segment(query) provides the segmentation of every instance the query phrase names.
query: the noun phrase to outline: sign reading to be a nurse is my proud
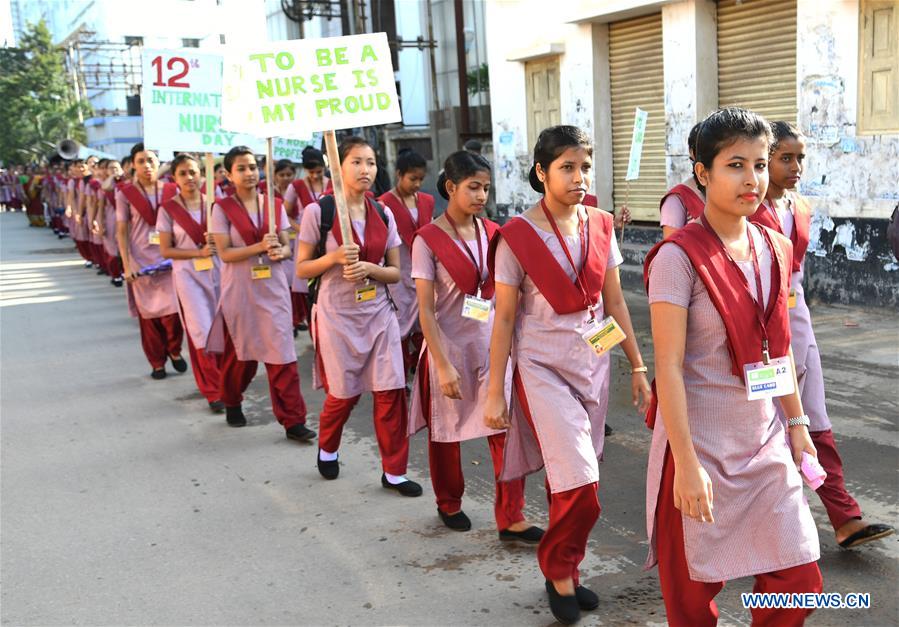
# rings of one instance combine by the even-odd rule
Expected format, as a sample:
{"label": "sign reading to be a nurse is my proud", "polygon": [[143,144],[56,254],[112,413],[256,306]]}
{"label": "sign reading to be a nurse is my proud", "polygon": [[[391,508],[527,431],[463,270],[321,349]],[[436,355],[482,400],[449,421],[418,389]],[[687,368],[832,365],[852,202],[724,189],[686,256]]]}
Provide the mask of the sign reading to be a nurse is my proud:
{"label": "sign reading to be a nurse is my proud", "polygon": [[260,142],[252,136],[223,130],[220,118],[222,99],[222,55],[213,53],[205,53],[195,49],[144,49],[142,57],[143,79],[141,94],[143,110],[144,142],[148,147],[158,150],[212,152],[225,152],[235,145],[246,144],[252,146]]}
{"label": "sign reading to be a nurse is my proud", "polygon": [[352,36],[267,43],[237,52],[228,52],[225,57],[222,111],[223,127],[261,137],[294,136],[300,133],[366,126],[401,121],[401,113],[397,97],[388,43],[385,32]]}

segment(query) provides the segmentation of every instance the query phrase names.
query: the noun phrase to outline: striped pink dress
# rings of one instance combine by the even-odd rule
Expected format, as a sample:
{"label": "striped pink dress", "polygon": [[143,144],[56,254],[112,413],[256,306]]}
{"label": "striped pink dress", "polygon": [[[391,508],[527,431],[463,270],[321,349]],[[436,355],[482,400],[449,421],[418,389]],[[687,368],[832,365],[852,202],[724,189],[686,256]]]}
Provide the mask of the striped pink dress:
{"label": "striped pink dress", "polygon": [[[686,557],[691,580],[703,582],[717,582],[784,569],[818,560],[820,554],[817,531],[803,492],[803,482],[793,462],[783,422],[777,417],[772,400],[748,401],[742,380],[732,374],[723,321],[685,252],[678,245],[669,243],[661,247],[650,268],[649,303],[666,302],[688,309],[686,347],[683,368],[690,431],[698,459],[711,478],[714,492],[714,524],[702,523],[682,515]],[[662,417],[657,413],[648,464],[646,501],[647,531],[650,544],[646,567],[651,568],[657,561],[655,552],[656,534],[666,532],[655,527],[655,512],[668,438]],[[758,249],[765,305],[770,288],[771,253],[757,228],[752,227]],[[755,286],[751,261],[740,266],[749,277],[749,285]]]}

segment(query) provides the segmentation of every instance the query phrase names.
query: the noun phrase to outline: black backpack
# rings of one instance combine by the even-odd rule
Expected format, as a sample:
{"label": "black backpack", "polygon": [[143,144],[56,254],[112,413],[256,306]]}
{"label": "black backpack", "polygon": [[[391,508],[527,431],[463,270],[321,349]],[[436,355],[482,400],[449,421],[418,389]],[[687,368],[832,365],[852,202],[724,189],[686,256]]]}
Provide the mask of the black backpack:
{"label": "black backpack", "polygon": [[[315,250],[315,258],[319,258],[325,254],[326,249],[327,237],[333,226],[336,210],[336,204],[333,195],[326,195],[317,200],[321,210],[319,234],[320,234],[319,240]],[[321,275],[308,280],[309,292],[309,300],[310,304],[316,303],[321,281]],[[385,225],[389,226],[389,222],[382,206],[377,202],[366,196],[365,201],[373,204],[379,216]]]}

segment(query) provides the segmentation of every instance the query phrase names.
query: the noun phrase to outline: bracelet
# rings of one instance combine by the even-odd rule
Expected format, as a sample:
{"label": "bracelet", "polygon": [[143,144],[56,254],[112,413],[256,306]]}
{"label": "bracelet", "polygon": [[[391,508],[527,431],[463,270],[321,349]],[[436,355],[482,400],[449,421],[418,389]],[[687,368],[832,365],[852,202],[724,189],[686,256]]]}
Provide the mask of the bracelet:
{"label": "bracelet", "polygon": [[808,427],[810,424],[810,420],[808,415],[804,414],[797,417],[792,417],[787,420],[787,426],[790,427],[800,426],[804,426]]}
{"label": "bracelet", "polygon": [[631,374],[642,373],[648,373],[648,367],[644,366],[634,367],[632,368],[631,373]]}

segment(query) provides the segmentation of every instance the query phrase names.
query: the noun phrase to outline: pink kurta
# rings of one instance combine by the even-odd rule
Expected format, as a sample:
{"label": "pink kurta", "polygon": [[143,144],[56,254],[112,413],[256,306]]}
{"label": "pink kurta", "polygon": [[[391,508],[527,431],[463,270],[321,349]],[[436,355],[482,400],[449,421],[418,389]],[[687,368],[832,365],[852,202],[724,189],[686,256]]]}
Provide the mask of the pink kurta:
{"label": "pink kurta", "polygon": [[[442,345],[448,359],[460,375],[461,400],[448,398],[441,392],[436,367],[432,358],[428,369],[430,392],[430,439],[435,442],[458,442],[502,433],[485,426],[483,418],[489,377],[489,349],[494,313],[492,308],[489,321],[485,323],[462,317],[464,294],[459,289],[451,276],[424,240],[419,237],[414,240],[411,261],[411,274],[413,279],[422,279],[434,282],[435,298],[435,314]],[[418,369],[412,387],[409,427],[410,436],[426,426],[426,411],[422,404],[419,381],[422,372]],[[486,261],[488,248],[487,235],[482,231],[482,279],[486,280],[489,274]],[[506,374],[506,398],[509,399],[511,387],[511,366]],[[477,255],[478,248],[475,239],[467,242],[470,251]],[[462,250],[462,244],[454,239],[454,243]]]}
{"label": "pink kurta", "polygon": [[[238,359],[242,361],[255,361],[270,364],[289,364],[297,360],[292,331],[293,327],[289,288],[282,264],[291,264],[290,260],[272,261],[264,254],[238,262],[221,263],[219,311],[227,325]],[[232,247],[245,247],[246,243],[219,205],[214,204],[210,233],[229,235]],[[267,279],[252,279],[252,267],[258,265],[271,265],[271,277]],[[216,351],[222,350],[217,339],[210,338],[210,349]],[[248,213],[251,220],[258,228],[261,214]],[[286,215],[282,208],[280,222],[284,227],[288,224]]]}
{"label": "pink kurta", "polygon": [[[676,194],[670,194],[663,202],[660,208],[660,226],[666,226],[681,229],[690,220],[687,209]],[[690,188],[696,192],[697,196],[702,197],[701,193],[697,187],[692,177],[684,180],[682,184]]]}
{"label": "pink kurta", "polygon": [[[536,441],[514,393],[510,409],[511,426],[506,441],[503,480],[511,480],[545,467],[551,493],[562,492],[599,481],[599,463],[603,450],[610,370],[610,354],[599,356],[586,344],[577,329],[589,317],[586,311],[558,315],[527,275],[505,241],[500,239],[495,257],[495,282],[519,288],[519,302],[513,339],[512,362],[520,374],[537,437]],[[575,275],[554,233],[544,231],[522,216],[541,238],[571,281],[575,281]],[[581,249],[579,236],[573,235],[564,237],[572,256],[581,270]],[[611,237],[607,269],[619,266],[623,260],[614,237]],[[601,299],[595,313],[600,318],[605,317]]]}
{"label": "pink kurta", "polygon": [[79,209],[80,198],[83,192],[85,185],[80,179],[72,179],[69,183],[69,189],[72,190],[72,217],[70,221],[70,233],[72,238],[77,241],[89,241],[89,235],[87,225],[87,217],[86,210],[79,222],[75,216],[78,215]]}
{"label": "pink kurta", "polygon": [[[412,255],[410,249],[400,239],[400,282],[390,286],[391,294],[397,307],[396,313],[399,324],[401,337],[406,337],[415,331],[419,331],[417,294],[414,280],[412,276]],[[416,223],[419,218],[419,212],[417,207],[409,208],[410,214]]]}
{"label": "pink kurta", "polygon": [[[374,300],[355,303],[355,292],[363,283],[352,283],[342,278],[342,266],[333,266],[322,275],[317,304],[313,307],[312,316],[317,345],[317,354],[323,363],[329,394],[337,398],[352,398],[368,391],[386,391],[405,388],[405,380],[399,328],[394,310],[388,299],[384,284],[372,281],[378,290]],[[317,246],[320,235],[321,208],[316,202],[307,206],[301,224],[299,240]],[[401,245],[391,210],[383,208],[388,220],[387,251]],[[365,221],[352,221],[362,244],[364,240]],[[330,231],[326,241],[326,252],[332,252],[339,247]],[[324,386],[317,368],[313,368],[313,381],[318,389]]]}
{"label": "pink kurta", "polygon": [[[830,430],[832,426],[828,416],[826,406],[822,365],[802,284],[804,276],[804,259],[800,269],[791,276],[791,288],[795,290],[796,306],[789,310],[791,334],[791,345],[794,356],[803,409],[810,419],[809,431],[813,432]],[[794,204],[791,198],[786,195],[790,210],[784,212],[778,211],[778,215],[784,235],[790,239],[794,228]],[[782,408],[776,405],[779,414],[783,417]]]}
{"label": "pink kurta", "polygon": [[[92,190],[88,185],[86,188],[90,199],[94,201],[96,209],[94,213],[95,219],[99,212],[99,203],[104,202],[103,193],[102,189]],[[90,243],[98,245],[104,245],[103,237],[94,232],[93,225],[91,222],[88,226]],[[87,205],[85,208],[85,221],[87,221],[88,215]]]}
{"label": "pink kurta", "polygon": [[[699,461],[711,478],[714,494],[714,524],[702,523],[682,515],[686,557],[691,579],[697,581],[716,582],[783,569],[815,561],[819,556],[818,536],[803,490],[803,482],[793,462],[783,422],[777,418],[772,400],[747,401],[743,381],[732,374],[724,324],[685,252],[674,243],[662,246],[650,269],[649,303],[666,302],[688,309],[686,344],[683,369],[690,433]],[[657,413],[649,458],[646,497],[647,529],[650,545],[646,567],[656,564],[654,519],[668,435],[662,417]],[[770,291],[771,253],[759,231],[753,227],[759,257],[765,305]],[[751,260],[740,264],[757,299]]]}
{"label": "pink kurta", "polygon": [[[143,267],[164,262],[157,245],[149,244],[150,233],[155,230],[155,225],[150,225],[145,222],[138,211],[131,205],[123,193],[116,190],[116,221],[129,223],[129,238],[130,266],[125,272],[137,272]],[[157,318],[178,313],[178,303],[171,272],[163,272],[150,276],[140,276],[130,284],[135,304],[140,316],[145,319]],[[157,183],[158,199],[149,196],[151,206],[157,201],[162,202],[162,182]]]}
{"label": "pink kurta", "polygon": [[[204,349],[212,327],[218,305],[220,289],[220,259],[216,256],[212,256],[214,266],[211,270],[199,271],[194,268],[194,259],[173,259],[173,279],[180,305],[180,312],[183,325],[189,334],[192,342],[197,349]],[[160,208],[158,215],[157,226],[158,231],[172,234],[174,247],[184,249],[198,249],[197,245],[187,233],[170,215],[165,208]],[[202,211],[187,211],[198,224],[202,218]]]}
{"label": "pink kurta", "polygon": [[[291,291],[304,294],[309,294],[308,280],[297,277],[295,271],[297,242],[296,238],[299,234],[294,232],[294,236],[291,240],[291,247],[293,254],[294,263],[291,267],[291,278],[290,276]],[[296,217],[295,222],[302,224],[302,219],[305,209],[302,205],[302,201],[299,198],[293,185],[288,186],[287,190],[284,194],[284,203],[297,203]]]}
{"label": "pink kurta", "polygon": [[118,246],[116,238],[116,207],[108,201],[105,196],[105,192],[100,192],[103,194],[101,202],[104,203],[104,231],[103,241],[105,252],[112,257],[118,256]]}

